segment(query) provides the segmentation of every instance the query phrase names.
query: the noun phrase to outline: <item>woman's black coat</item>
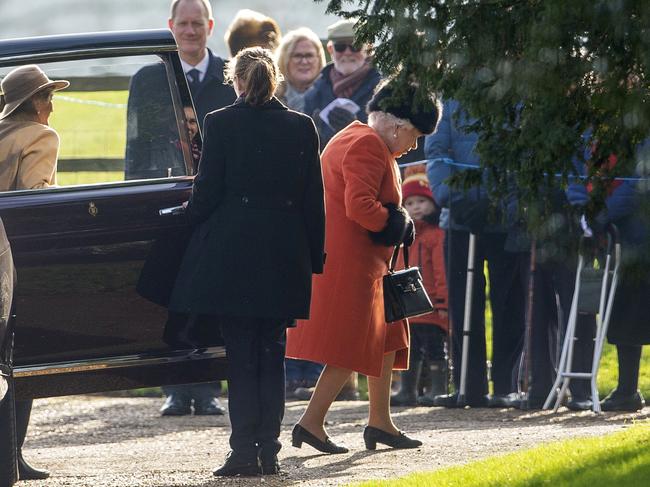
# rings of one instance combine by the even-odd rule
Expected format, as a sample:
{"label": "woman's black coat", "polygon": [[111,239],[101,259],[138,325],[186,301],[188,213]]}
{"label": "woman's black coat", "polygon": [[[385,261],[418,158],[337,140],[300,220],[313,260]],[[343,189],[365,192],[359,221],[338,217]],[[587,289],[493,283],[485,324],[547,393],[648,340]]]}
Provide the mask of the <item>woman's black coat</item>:
{"label": "woman's black coat", "polygon": [[208,114],[205,120],[203,153],[186,213],[195,230],[184,257],[171,298],[170,309],[177,312],[247,317],[291,319],[309,317],[312,273],[322,273],[324,260],[324,198],[317,132],[310,117],[289,110],[275,98],[260,107],[251,106],[240,98],[235,104]]}

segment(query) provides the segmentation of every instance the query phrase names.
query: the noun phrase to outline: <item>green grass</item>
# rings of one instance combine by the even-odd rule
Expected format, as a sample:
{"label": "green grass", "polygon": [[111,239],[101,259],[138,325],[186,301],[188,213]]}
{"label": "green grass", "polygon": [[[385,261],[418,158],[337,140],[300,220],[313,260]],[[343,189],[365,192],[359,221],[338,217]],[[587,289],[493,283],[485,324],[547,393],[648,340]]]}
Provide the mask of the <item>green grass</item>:
{"label": "green grass", "polygon": [[123,158],[126,140],[126,105],[128,97],[128,91],[79,92],[65,91],[56,94],[53,101],[54,111],[50,119],[50,124],[59,134],[61,141],[59,159],[89,158]]}
{"label": "green grass", "polygon": [[647,485],[650,478],[650,426],[646,423],[622,432],[602,437],[570,440],[541,446],[533,449],[496,457],[462,466],[443,469],[430,473],[416,473],[401,479],[383,481],[375,480],[356,485],[367,487],[501,487],[522,487],[551,486],[574,487],[597,487],[601,486],[632,487]]}
{"label": "green grass", "polygon": [[[599,371],[598,379],[599,393],[603,396],[616,387],[618,375],[618,365],[616,350],[615,346],[606,343],[604,349]],[[639,382],[639,389],[646,398],[650,398],[650,347],[644,346],[641,360]]]}
{"label": "green grass", "polygon": [[57,172],[57,183],[62,186],[87,184],[104,183],[124,180],[124,171],[72,171],[68,172]]}

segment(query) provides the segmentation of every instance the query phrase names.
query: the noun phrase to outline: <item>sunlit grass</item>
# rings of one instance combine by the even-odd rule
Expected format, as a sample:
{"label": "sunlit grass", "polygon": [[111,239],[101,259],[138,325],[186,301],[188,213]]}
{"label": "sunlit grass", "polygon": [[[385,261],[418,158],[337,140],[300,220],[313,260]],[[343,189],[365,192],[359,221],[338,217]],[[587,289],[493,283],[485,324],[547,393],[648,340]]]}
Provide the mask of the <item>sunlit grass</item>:
{"label": "sunlit grass", "polygon": [[496,457],[462,466],[443,469],[430,473],[416,473],[400,479],[383,481],[375,480],[356,485],[367,487],[501,487],[532,487],[553,485],[567,487],[636,487],[648,484],[650,477],[650,426],[645,423],[622,432],[602,437],[570,440],[541,446],[533,449]]}
{"label": "sunlit grass", "polygon": [[118,91],[79,92],[63,91],[56,94],[53,100],[54,112],[50,119],[50,124],[59,134],[61,141],[59,159],[66,159],[123,158],[126,140],[126,105],[128,97],[128,91]]}
{"label": "sunlit grass", "polygon": [[69,172],[57,172],[57,183],[62,186],[89,184],[113,182],[124,180],[124,171],[73,171]]}

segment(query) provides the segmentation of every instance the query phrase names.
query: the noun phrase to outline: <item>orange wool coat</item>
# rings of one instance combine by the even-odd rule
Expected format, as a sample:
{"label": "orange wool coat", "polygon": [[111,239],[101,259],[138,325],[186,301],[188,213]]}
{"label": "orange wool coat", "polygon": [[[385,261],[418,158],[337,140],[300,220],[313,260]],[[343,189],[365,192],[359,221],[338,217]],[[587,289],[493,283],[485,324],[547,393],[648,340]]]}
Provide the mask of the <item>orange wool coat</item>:
{"label": "orange wool coat", "polygon": [[325,248],[327,255],[323,274],[313,276],[313,288],[310,320],[298,321],[298,327],[288,330],[287,343],[287,356],[349,369],[371,376],[380,377],[384,353],[396,351],[395,369],[407,369],[409,338],[407,321],[386,324],[384,316],[382,278],[387,272],[392,249],[372,242],[367,231],[380,232],[386,225],[388,212],[382,205],[388,203],[401,204],[401,183],[398,168],[394,158],[383,141],[373,129],[360,122],[354,122],[331,140],[322,154],[322,163],[326,205],[326,231]]}

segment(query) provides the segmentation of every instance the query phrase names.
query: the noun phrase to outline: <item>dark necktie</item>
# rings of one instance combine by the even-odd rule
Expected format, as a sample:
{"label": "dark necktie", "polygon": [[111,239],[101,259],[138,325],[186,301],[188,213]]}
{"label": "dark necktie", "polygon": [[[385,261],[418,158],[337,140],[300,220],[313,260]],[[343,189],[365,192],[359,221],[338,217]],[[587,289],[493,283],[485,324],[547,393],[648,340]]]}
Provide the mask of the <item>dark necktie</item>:
{"label": "dark necktie", "polygon": [[194,94],[196,90],[199,85],[200,71],[195,68],[191,68],[186,74],[186,75],[191,93]]}

